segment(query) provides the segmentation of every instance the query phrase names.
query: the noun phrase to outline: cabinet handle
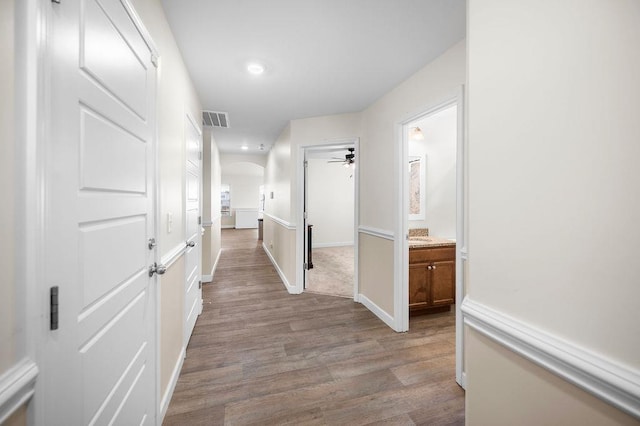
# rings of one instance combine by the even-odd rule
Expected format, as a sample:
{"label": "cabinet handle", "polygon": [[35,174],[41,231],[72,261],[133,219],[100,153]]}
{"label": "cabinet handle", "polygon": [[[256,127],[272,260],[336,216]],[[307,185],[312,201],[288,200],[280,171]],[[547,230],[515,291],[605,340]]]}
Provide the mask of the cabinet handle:
{"label": "cabinet handle", "polygon": [[436,268],[435,264],[432,268],[434,271]]}
{"label": "cabinet handle", "polygon": [[429,265],[427,268],[429,270],[433,269],[431,268],[433,267]]}

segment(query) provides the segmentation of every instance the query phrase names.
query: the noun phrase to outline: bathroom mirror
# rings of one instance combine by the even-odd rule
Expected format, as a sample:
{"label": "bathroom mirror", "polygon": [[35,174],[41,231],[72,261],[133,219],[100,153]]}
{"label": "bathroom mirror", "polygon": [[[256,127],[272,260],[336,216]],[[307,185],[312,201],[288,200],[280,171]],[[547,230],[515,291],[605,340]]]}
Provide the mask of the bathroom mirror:
{"label": "bathroom mirror", "polygon": [[425,192],[426,184],[425,180],[426,172],[426,156],[409,156],[409,220],[425,220]]}

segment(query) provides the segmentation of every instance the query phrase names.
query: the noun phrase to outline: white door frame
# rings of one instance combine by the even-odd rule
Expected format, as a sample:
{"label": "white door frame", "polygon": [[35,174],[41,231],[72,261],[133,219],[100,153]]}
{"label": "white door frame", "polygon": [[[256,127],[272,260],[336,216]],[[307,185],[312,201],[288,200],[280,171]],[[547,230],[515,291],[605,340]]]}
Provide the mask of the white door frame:
{"label": "white door frame", "polygon": [[340,139],[329,139],[318,144],[301,146],[298,147],[296,166],[297,187],[296,202],[297,209],[296,214],[296,270],[295,274],[296,280],[295,284],[291,293],[296,294],[301,294],[304,290],[304,240],[305,236],[304,201],[305,182],[304,175],[304,164],[307,152],[314,150],[324,150],[352,145],[355,149],[354,190],[354,262],[354,301],[359,302],[359,279],[358,256],[359,200],[359,138],[342,138]]}
{"label": "white door frame", "polygon": [[[17,321],[24,321],[24,328],[17,334],[16,355],[23,357],[23,366],[31,366],[21,378],[19,386],[13,386],[9,395],[11,405],[10,412],[27,403],[28,417],[36,424],[45,424],[41,403],[37,399],[31,400],[32,395],[41,395],[45,385],[39,377],[45,355],[43,351],[43,328],[48,329],[48,321],[49,293],[43,290],[42,246],[44,248],[45,192],[44,167],[47,129],[45,120],[48,109],[46,82],[48,65],[46,42],[50,10],[50,4],[35,0],[24,0],[15,2],[15,121],[15,189],[19,196],[15,198],[15,212],[16,236],[20,236],[15,247],[15,282],[23,282],[24,286],[16,286],[16,299],[15,313]],[[3,408],[8,408],[6,403]]]}
{"label": "white door frame", "polygon": [[465,280],[464,271],[464,263],[467,259],[466,234],[467,236],[466,213],[465,209],[467,168],[466,155],[464,86],[460,86],[454,93],[443,101],[426,107],[396,124],[396,142],[397,174],[399,193],[399,202],[397,208],[394,280],[395,321],[394,331],[403,332],[409,329],[409,276],[408,219],[408,170],[405,166],[408,161],[408,127],[410,123],[438,112],[453,105],[457,105],[457,144],[456,167],[456,306],[456,380],[464,389],[466,380],[463,370],[463,319],[461,309],[462,302],[465,294],[464,284]]}
{"label": "white door frame", "polygon": [[[202,208],[203,182],[203,130],[191,113],[187,112],[186,115],[183,143],[185,147],[183,186],[184,193],[183,200],[183,221],[182,226],[186,233],[188,230],[187,218],[188,195],[188,154],[186,146],[187,138],[187,125],[191,126],[196,130],[199,140],[199,157],[198,166],[199,176],[198,189],[199,193],[198,208],[198,212],[200,220],[198,233],[199,237],[195,248],[201,253],[198,257],[198,273],[196,278],[199,282],[198,298],[197,302],[198,306],[197,316],[201,315],[203,307],[202,288]],[[192,331],[189,327],[188,321],[189,309],[192,307],[186,305],[186,296],[183,317],[183,349],[185,351],[191,336]],[[184,256],[186,257],[190,249],[188,242],[189,235],[185,235],[185,243]],[[188,276],[188,271],[185,271],[185,284],[187,284]],[[185,288],[185,296],[186,292],[187,288]]]}

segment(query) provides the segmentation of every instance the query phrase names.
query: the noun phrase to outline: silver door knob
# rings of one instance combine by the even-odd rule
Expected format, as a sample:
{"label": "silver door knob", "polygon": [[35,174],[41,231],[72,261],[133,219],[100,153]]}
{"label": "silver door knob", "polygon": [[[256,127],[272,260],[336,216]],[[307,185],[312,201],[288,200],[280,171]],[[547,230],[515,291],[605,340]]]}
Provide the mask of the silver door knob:
{"label": "silver door knob", "polygon": [[166,272],[167,268],[166,266],[162,264],[158,264],[154,262],[154,264],[149,267],[149,277],[152,277],[154,273],[157,273],[158,275],[162,275]]}
{"label": "silver door knob", "polygon": [[187,247],[194,247],[196,245],[195,241],[187,241],[186,243]]}
{"label": "silver door knob", "polygon": [[148,246],[149,250],[152,250],[157,244],[155,238],[149,238],[148,242]]}

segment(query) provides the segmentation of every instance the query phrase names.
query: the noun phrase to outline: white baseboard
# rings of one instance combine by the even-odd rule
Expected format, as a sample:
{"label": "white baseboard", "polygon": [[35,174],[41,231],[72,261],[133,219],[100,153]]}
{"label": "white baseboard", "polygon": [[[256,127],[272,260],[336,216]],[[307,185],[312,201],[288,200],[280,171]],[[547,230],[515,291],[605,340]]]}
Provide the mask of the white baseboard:
{"label": "white baseboard", "polygon": [[214,263],[210,272],[210,274],[202,276],[202,282],[205,283],[209,283],[213,281],[213,276],[215,275],[215,271],[218,265],[222,251],[223,250],[219,250]]}
{"label": "white baseboard", "polygon": [[177,361],[171,376],[167,389],[162,398],[160,407],[161,411],[159,424],[162,424],[168,408],[180,374],[181,369],[183,365],[186,355],[186,351],[183,347]]}
{"label": "white baseboard", "polygon": [[391,328],[394,329],[395,325],[394,318],[381,308],[372,301],[362,294],[358,294],[357,301],[361,303],[377,316],[380,319]]}
{"label": "white baseboard", "polygon": [[299,291],[297,291],[296,287],[291,285],[287,279],[284,273],[281,269],[268,249],[265,243],[263,241],[262,247],[265,252],[269,258],[274,267],[278,273],[285,287],[290,294],[299,294]]}
{"label": "white baseboard", "polygon": [[346,241],[348,242],[340,242],[320,243],[314,243],[312,244],[312,248],[319,248],[336,247],[353,246],[355,242],[351,241]]}
{"label": "white baseboard", "polygon": [[464,300],[461,307],[466,325],[527,359],[636,418],[640,418],[640,371],[570,342],[563,338],[533,327],[517,319],[472,300],[467,296]]}
{"label": "white baseboard", "polygon": [[17,410],[26,403],[35,394],[35,385],[38,372],[38,367],[32,360],[24,359],[9,370],[0,376],[0,424],[2,424]]}
{"label": "white baseboard", "polygon": [[221,225],[221,229],[235,229],[235,225]]}

